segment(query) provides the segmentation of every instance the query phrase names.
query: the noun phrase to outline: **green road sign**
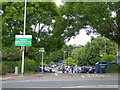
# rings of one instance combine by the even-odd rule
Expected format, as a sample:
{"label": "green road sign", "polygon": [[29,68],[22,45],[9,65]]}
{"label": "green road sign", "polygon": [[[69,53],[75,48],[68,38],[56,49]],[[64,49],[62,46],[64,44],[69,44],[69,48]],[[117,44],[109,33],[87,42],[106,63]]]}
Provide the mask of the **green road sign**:
{"label": "green road sign", "polygon": [[15,46],[32,46],[32,35],[16,35],[15,38]]}

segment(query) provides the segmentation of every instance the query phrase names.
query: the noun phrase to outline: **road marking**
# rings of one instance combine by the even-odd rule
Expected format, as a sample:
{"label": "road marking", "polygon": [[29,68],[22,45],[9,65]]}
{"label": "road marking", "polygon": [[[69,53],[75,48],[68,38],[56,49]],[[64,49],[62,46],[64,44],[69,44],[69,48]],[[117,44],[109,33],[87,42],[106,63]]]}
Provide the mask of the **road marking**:
{"label": "road marking", "polygon": [[84,86],[76,86],[64,87],[60,87],[63,88],[118,88],[118,85],[86,85]]}
{"label": "road marking", "polygon": [[100,75],[100,77],[105,77],[105,75]]}
{"label": "road marking", "polygon": [[96,73],[96,77],[100,77],[97,75]]}
{"label": "road marking", "polygon": [[52,74],[57,77],[59,75],[56,73]]}
{"label": "road marking", "polygon": [[90,75],[86,75],[90,78],[92,76]]}
{"label": "road marking", "polygon": [[4,77],[6,78],[2,78],[2,80],[7,80],[13,78],[11,77]]}
{"label": "road marking", "polygon": [[106,75],[109,77],[111,77],[111,75]]}
{"label": "road marking", "polygon": [[85,78],[85,76],[81,75],[82,78]]}

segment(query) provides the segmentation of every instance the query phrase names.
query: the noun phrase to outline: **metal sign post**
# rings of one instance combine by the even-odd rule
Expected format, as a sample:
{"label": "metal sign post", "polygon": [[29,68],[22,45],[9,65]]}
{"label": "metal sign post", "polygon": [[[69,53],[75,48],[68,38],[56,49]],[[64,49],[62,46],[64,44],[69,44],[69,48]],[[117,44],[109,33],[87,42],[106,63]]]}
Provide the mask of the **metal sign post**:
{"label": "metal sign post", "polygon": [[21,72],[22,77],[24,73],[24,54],[25,46],[32,46],[32,35],[25,35],[26,23],[26,6],[27,0],[25,0],[25,4],[24,17],[24,28],[23,35],[15,35],[15,46],[21,46],[22,48],[22,61]]}
{"label": "metal sign post", "polygon": [[[21,73],[23,76],[24,72],[24,45],[22,48],[22,64]],[[26,4],[27,0],[25,0],[25,4],[24,17],[24,30],[23,34],[25,35],[26,22]]]}
{"label": "metal sign post", "polygon": [[45,49],[44,48],[40,48],[38,54],[42,54],[42,73],[43,71],[43,61]]}
{"label": "metal sign post", "polygon": [[43,71],[43,56],[44,54],[42,52],[42,73]]}

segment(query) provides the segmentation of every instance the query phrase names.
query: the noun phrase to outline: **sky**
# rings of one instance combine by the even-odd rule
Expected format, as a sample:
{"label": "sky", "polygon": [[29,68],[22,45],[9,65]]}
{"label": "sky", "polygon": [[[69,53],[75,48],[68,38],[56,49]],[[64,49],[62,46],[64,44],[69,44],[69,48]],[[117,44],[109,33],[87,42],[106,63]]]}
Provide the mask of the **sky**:
{"label": "sky", "polygon": [[90,34],[91,35],[86,35],[86,31],[83,29],[81,29],[78,35],[77,34],[75,38],[72,37],[70,41],[65,43],[68,45],[74,45],[74,44],[78,46],[79,45],[83,45],[83,47],[86,43],[87,45],[87,42],[91,41],[91,37],[92,35],[95,39],[98,35]]}
{"label": "sky", "polygon": [[[98,36],[93,34],[87,35],[86,36],[86,31],[83,29],[79,31],[81,32],[77,35],[76,36],[74,39],[73,37],[69,40],[71,41],[66,42],[67,45],[74,45],[74,44],[78,46],[79,45],[83,45],[87,44],[87,42],[91,41],[91,36],[95,37],[94,38]],[[54,0],[57,6],[59,7],[59,6],[64,4],[60,1],[62,0]]]}

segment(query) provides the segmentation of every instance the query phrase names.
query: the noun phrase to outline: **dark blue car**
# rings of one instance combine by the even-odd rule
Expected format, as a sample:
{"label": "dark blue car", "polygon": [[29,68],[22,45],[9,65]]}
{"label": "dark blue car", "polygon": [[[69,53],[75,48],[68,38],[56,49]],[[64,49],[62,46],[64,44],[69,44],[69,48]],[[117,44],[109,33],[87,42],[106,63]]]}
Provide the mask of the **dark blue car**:
{"label": "dark blue car", "polygon": [[106,62],[97,62],[95,65],[95,72],[98,73],[105,73],[107,69],[108,63]]}

